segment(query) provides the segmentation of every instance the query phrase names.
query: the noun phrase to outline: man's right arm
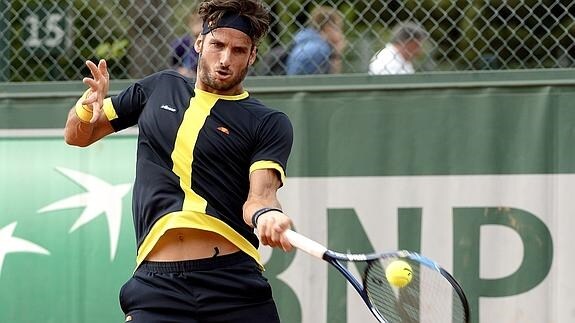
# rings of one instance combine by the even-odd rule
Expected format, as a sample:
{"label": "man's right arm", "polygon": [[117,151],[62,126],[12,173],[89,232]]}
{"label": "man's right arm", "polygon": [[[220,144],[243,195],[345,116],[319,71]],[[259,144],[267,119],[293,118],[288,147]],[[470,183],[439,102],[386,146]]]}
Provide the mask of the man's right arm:
{"label": "man's right arm", "polygon": [[100,60],[97,65],[90,61],[86,62],[87,67],[91,70],[92,78],[84,78],[83,82],[90,87],[78,101],[74,107],[69,111],[64,134],[66,143],[77,146],[85,147],[95,142],[114,131],[104,111],[104,101],[109,89],[109,74],[107,68],[106,60]]}
{"label": "man's right arm", "polygon": [[68,114],[67,122],[66,123],[64,137],[67,144],[76,146],[85,147],[114,132],[114,130],[104,113],[100,114],[98,118],[92,123],[81,120],[76,111],[77,107],[72,107]]}

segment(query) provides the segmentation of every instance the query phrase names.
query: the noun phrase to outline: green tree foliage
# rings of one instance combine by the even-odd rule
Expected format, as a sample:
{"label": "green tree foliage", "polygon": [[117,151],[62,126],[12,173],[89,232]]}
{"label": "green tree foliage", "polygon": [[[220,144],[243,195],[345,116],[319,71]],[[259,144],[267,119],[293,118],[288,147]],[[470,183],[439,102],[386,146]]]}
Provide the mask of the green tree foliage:
{"label": "green tree foliage", "polygon": [[[385,45],[390,37],[390,30],[400,21],[410,20],[419,22],[429,31],[431,38],[427,45],[427,59],[434,70],[460,70],[575,67],[575,3],[570,0],[389,0],[383,1],[361,0],[263,0],[271,7],[273,16],[270,36],[261,43],[259,54],[264,56],[272,47],[289,45],[297,31],[306,23],[308,15],[316,4],[339,8],[345,18],[345,32],[348,43],[344,59],[344,72],[365,72],[371,56]],[[169,66],[170,41],[184,33],[186,15],[200,1],[164,0],[52,0],[0,0],[0,81],[76,80],[89,73],[83,66],[86,59],[108,58],[112,78],[135,78]]]}

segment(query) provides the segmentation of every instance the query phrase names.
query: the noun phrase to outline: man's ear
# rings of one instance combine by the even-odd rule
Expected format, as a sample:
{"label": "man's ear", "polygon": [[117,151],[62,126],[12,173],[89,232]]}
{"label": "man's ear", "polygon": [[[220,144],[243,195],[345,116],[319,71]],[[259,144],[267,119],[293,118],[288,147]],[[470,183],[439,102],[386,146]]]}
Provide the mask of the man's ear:
{"label": "man's ear", "polygon": [[254,46],[251,51],[249,60],[249,64],[250,66],[253,65],[257,57],[257,54],[258,50],[257,46]]}
{"label": "man's ear", "polygon": [[194,48],[197,53],[201,53],[202,44],[204,36],[200,34],[196,39],[194,43]]}

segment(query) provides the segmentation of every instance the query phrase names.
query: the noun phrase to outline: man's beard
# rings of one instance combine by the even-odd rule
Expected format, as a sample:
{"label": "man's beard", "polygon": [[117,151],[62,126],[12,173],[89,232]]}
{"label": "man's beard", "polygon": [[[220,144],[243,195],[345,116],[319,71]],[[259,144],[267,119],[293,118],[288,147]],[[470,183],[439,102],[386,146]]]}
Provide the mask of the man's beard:
{"label": "man's beard", "polygon": [[235,87],[242,82],[246,76],[248,72],[249,65],[246,65],[238,74],[234,76],[230,79],[222,82],[215,79],[211,77],[209,68],[207,64],[200,56],[199,59],[199,74],[198,76],[202,82],[211,88],[220,91],[227,91]]}

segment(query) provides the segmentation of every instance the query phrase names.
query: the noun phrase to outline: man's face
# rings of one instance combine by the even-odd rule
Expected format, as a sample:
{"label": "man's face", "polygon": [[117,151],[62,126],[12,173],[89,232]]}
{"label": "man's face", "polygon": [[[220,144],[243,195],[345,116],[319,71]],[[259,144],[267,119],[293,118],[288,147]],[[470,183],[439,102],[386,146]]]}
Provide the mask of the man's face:
{"label": "man's face", "polygon": [[323,34],[326,39],[339,55],[342,53],[346,45],[346,41],[341,24],[329,24],[324,27]]}
{"label": "man's face", "polygon": [[248,35],[236,29],[223,27],[215,29],[205,35],[199,36],[195,44],[195,48],[199,53],[197,85],[199,89],[223,95],[232,95],[239,94],[243,92],[242,82],[247,74],[249,66],[254,63],[256,56],[256,49]]}
{"label": "man's face", "polygon": [[422,54],[423,50],[423,41],[421,40],[416,39],[412,39],[405,43],[405,55],[404,55],[406,60],[411,61],[415,59]]}

